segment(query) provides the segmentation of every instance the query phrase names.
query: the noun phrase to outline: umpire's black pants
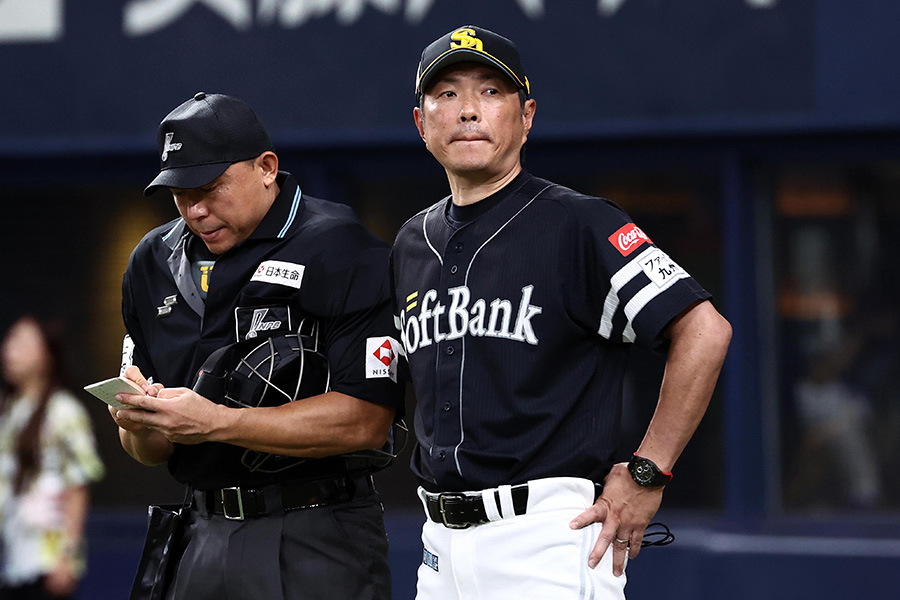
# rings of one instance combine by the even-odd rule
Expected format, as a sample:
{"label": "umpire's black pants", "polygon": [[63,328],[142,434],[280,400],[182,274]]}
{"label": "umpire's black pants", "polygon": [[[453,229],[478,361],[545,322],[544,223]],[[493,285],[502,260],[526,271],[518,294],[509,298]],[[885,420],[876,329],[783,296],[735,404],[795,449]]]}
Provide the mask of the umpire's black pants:
{"label": "umpire's black pants", "polygon": [[179,565],[175,581],[166,600],[391,600],[391,589],[387,541],[382,518],[382,508],[377,491],[367,486],[358,486],[354,499],[348,503],[289,511],[281,515],[233,521],[219,515],[204,516],[192,510],[192,518],[197,519],[197,529]]}

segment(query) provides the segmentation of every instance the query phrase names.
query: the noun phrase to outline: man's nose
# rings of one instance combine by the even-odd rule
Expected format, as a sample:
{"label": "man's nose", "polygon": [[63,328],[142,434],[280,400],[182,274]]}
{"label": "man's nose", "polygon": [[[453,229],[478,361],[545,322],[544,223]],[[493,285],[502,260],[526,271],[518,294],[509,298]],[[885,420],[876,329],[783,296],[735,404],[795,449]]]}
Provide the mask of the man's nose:
{"label": "man's nose", "polygon": [[464,98],[460,112],[460,118],[461,122],[474,121],[479,121],[479,110],[476,103],[472,98],[468,96]]}
{"label": "man's nose", "polygon": [[188,216],[191,218],[196,219],[204,217],[208,215],[208,209],[204,201],[197,201],[191,203],[188,208]]}

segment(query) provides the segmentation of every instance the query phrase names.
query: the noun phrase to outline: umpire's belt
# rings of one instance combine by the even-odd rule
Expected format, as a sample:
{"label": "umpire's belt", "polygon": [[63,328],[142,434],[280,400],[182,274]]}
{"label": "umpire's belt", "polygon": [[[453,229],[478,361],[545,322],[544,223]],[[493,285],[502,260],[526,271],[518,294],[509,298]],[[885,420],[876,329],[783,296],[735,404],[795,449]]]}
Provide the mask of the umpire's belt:
{"label": "umpire's belt", "polygon": [[[504,486],[484,492],[450,492],[436,493],[424,492],[426,510],[431,520],[453,529],[461,529],[499,519],[513,516],[508,509],[503,510],[504,503],[500,497],[504,487],[510,490],[514,515],[522,515],[526,513],[528,497],[528,483],[512,486]],[[485,495],[494,504],[490,512],[485,506]]]}
{"label": "umpire's belt", "polygon": [[370,475],[355,477],[343,475],[338,477],[289,482],[267,486],[261,489],[250,489],[234,487],[194,492],[201,513],[223,515],[228,519],[239,520],[277,514],[282,512],[348,502],[352,500],[357,490],[365,487],[375,489]]}

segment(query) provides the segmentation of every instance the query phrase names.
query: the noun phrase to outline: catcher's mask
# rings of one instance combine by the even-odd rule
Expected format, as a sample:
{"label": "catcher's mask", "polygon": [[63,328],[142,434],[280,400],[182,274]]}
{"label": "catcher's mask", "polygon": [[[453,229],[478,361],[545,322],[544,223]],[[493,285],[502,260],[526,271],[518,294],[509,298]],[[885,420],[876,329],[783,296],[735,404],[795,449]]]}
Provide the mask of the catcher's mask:
{"label": "catcher's mask", "polygon": [[[265,338],[258,337],[233,343],[212,353],[203,364],[192,390],[212,401],[234,408],[246,408],[280,405],[327,392],[330,388],[330,372],[327,358],[320,350],[318,321],[303,319],[295,333],[275,335]],[[308,459],[278,455],[247,449],[242,456],[242,464],[251,471],[274,473],[305,463]],[[386,467],[394,457],[393,434],[384,448],[344,455],[348,470],[371,470]]]}
{"label": "catcher's mask", "polygon": [[326,392],[329,388],[329,368],[327,359],[319,350],[319,324],[313,321],[310,326],[305,319],[300,325],[296,333],[277,335],[262,339],[258,337],[228,345],[212,353],[203,364],[193,387],[194,391],[213,401],[237,408],[275,406]]}

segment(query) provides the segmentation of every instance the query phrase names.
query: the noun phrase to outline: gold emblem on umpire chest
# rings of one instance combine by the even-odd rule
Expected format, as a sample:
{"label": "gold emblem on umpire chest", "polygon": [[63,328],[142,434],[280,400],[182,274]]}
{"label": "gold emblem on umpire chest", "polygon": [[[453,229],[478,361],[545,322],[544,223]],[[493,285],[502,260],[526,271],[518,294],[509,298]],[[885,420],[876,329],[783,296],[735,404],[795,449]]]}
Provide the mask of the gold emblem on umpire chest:
{"label": "gold emblem on umpire chest", "polygon": [[214,264],[201,264],[199,268],[201,273],[200,280],[200,287],[203,293],[208,293],[209,289],[209,281],[210,273],[214,267]]}

